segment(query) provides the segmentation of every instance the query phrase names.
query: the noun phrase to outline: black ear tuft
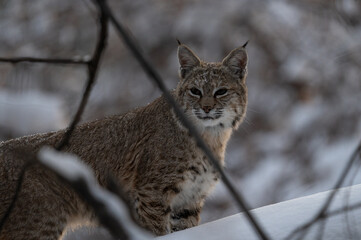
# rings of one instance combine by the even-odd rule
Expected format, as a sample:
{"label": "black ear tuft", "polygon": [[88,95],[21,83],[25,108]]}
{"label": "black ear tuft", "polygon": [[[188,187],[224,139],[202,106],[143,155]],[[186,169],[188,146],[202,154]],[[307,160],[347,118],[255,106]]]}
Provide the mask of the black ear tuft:
{"label": "black ear tuft", "polygon": [[178,43],[178,45],[181,45],[182,44],[179,39],[176,38],[176,39]]}
{"label": "black ear tuft", "polygon": [[246,48],[246,47],[249,42],[249,40],[245,41],[247,42],[242,46],[242,48]]}

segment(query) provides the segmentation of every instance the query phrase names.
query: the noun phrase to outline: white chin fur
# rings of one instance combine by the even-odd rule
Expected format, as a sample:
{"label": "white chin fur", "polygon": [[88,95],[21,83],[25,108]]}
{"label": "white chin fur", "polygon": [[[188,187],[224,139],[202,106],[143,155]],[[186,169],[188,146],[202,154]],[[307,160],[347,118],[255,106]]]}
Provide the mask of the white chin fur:
{"label": "white chin fur", "polygon": [[[193,115],[196,120],[196,124],[200,127],[205,127],[203,128],[210,127],[214,127],[223,125],[223,127],[227,128],[232,127],[232,122],[234,118],[234,116],[233,112],[232,112],[225,110],[220,118],[216,119],[202,119],[197,117],[194,111],[193,110]],[[203,116],[204,117],[207,115]],[[211,117],[213,117],[212,115]]]}
{"label": "white chin fur", "polygon": [[198,119],[199,122],[205,127],[211,127],[220,126],[221,123],[225,128],[233,127],[232,126],[232,122],[235,116],[234,117],[234,113],[229,111],[225,110],[220,118],[216,119]]}
{"label": "white chin fur", "polygon": [[213,127],[218,125],[222,122],[221,121],[222,118],[218,119],[208,119],[202,120],[204,119],[199,119],[199,120],[203,125],[205,127]]}

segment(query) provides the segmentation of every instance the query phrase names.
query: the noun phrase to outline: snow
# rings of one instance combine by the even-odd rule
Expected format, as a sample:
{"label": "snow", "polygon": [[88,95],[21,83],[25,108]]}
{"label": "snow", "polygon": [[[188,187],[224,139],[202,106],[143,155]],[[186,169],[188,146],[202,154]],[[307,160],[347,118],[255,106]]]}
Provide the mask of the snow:
{"label": "snow", "polygon": [[128,236],[132,239],[140,240],[151,239],[151,235],[142,229],[133,222],[126,206],[117,196],[101,187],[98,185],[91,168],[83,163],[75,155],[67,153],[60,152],[48,147],[43,147],[38,154],[39,161],[46,166],[64,178],[71,182],[76,182],[80,179],[84,181],[86,184],[91,196],[103,203],[106,208],[109,215],[118,220],[119,225],[124,226],[124,230],[127,231]]}
{"label": "snow", "polygon": [[275,0],[277,1],[270,1],[269,4],[269,8],[270,12],[274,14],[278,19],[281,22],[291,26],[292,27],[296,27],[300,22],[301,17],[297,8],[296,8],[290,4],[286,3],[288,2],[281,1]]}
{"label": "snow", "polygon": [[67,127],[67,117],[63,108],[63,101],[59,98],[53,95],[43,93],[38,91],[18,92],[5,91],[0,89],[0,127],[4,127],[8,128],[8,131],[13,131],[18,136],[26,135],[40,132],[44,132],[56,130]]}
{"label": "snow", "polygon": [[[251,211],[269,236],[273,239],[281,240],[288,236],[293,230],[311,219],[323,204],[331,191],[324,192],[279,203],[255,209]],[[217,240],[222,239],[233,240],[246,239],[248,240],[259,239],[246,219],[245,214],[241,213],[178,232],[156,238],[160,240],[188,240],[197,239]],[[347,213],[342,213],[328,218],[325,224],[323,239],[334,240],[345,239],[343,240],[351,239],[351,235],[360,237],[361,229],[356,226],[361,226],[361,208]],[[337,193],[330,207],[330,211],[334,211],[349,206],[360,203],[361,188],[361,184],[340,189]],[[304,239],[318,239],[320,222],[311,227],[309,232]],[[348,232],[347,225],[353,228],[352,232]]]}

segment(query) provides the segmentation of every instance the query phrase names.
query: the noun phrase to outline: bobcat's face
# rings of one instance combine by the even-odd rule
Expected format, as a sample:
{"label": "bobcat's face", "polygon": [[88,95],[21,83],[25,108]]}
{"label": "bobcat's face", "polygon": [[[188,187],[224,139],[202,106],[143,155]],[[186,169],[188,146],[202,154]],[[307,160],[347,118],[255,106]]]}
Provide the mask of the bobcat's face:
{"label": "bobcat's face", "polygon": [[195,121],[198,126],[209,127],[214,127],[237,128],[245,115],[247,103],[247,89],[245,83],[246,74],[247,56],[244,47],[238,48],[234,50],[220,63],[210,63],[202,62],[187,46],[180,45],[178,53],[181,66],[180,74],[181,80],[177,88],[177,94],[178,100],[182,106],[187,116],[191,119]]}

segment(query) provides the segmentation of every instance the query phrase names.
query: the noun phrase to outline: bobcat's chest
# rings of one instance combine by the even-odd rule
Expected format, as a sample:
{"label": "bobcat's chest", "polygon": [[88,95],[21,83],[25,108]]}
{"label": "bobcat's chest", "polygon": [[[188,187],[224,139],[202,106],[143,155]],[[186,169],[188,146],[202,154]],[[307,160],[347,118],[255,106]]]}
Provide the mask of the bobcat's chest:
{"label": "bobcat's chest", "polygon": [[205,198],[213,189],[215,185],[218,180],[217,174],[213,167],[205,163],[198,165],[191,165],[188,169],[184,174],[184,181],[178,185],[180,192],[175,196],[171,204],[172,209],[177,209],[182,208],[186,206],[196,206],[202,202]]}

